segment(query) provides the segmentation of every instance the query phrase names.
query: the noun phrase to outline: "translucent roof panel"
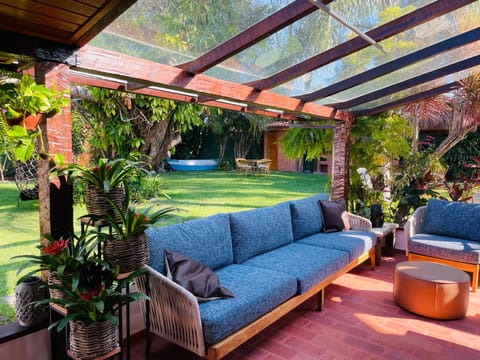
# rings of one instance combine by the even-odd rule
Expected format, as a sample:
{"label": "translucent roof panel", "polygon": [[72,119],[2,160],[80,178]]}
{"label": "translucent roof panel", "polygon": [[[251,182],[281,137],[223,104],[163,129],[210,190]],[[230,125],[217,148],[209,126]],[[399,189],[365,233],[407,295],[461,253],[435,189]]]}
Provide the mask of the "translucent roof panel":
{"label": "translucent roof panel", "polygon": [[[338,45],[356,36],[354,32],[323,11],[318,10],[229,59],[205,73],[214,77],[231,80],[235,82],[247,82],[261,79],[270,76]],[[386,22],[433,2],[433,0],[422,0],[410,1],[411,5],[402,7],[405,1],[401,0],[371,0],[354,2],[334,1],[327,6],[335,13],[362,32],[366,32]],[[299,86],[295,83],[286,87],[295,93],[305,92],[306,86]],[[303,80],[307,82],[313,80],[309,73]],[[318,83],[306,87],[319,87]],[[292,95],[291,92],[284,95]]]}
{"label": "translucent roof panel", "polygon": [[217,46],[292,2],[294,0],[248,0],[226,1],[219,0],[207,1],[163,0],[139,0],[89,43],[91,45],[170,65],[177,65],[195,58]]}
{"label": "translucent roof panel", "polygon": [[480,40],[462,47],[442,53],[438,55],[405,67],[373,80],[320,100],[318,103],[327,104],[342,102],[353,99],[376,90],[382,89],[397,83],[437,70],[480,54]]}
{"label": "translucent roof panel", "polygon": [[[384,40],[380,43],[387,53],[386,54],[371,46],[331,63],[303,76],[293,80],[273,90],[284,95],[295,96],[316,91],[330,85],[408,54],[456,35],[478,27],[480,15],[480,1],[430,21]],[[387,8],[384,12],[390,16],[393,10]]]}
{"label": "translucent roof panel", "polygon": [[387,104],[394,101],[399,100],[412,95],[423,92],[427,90],[445,85],[464,78],[473,72],[480,72],[480,66],[476,66],[438,79],[418,85],[414,87],[371,101],[349,109],[351,111],[359,111],[371,109]]}

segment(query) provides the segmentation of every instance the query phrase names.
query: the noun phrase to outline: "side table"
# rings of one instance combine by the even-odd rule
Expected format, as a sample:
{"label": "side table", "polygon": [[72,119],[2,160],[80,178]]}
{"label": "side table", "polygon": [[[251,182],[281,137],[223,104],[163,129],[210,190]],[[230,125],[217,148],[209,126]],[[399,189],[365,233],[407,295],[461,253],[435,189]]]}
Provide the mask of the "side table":
{"label": "side table", "polygon": [[382,227],[375,227],[371,230],[376,234],[377,242],[375,252],[375,259],[376,265],[381,265],[381,260],[382,248],[384,248],[384,254],[388,256],[394,256],[395,232],[399,225],[395,223],[384,223]]}

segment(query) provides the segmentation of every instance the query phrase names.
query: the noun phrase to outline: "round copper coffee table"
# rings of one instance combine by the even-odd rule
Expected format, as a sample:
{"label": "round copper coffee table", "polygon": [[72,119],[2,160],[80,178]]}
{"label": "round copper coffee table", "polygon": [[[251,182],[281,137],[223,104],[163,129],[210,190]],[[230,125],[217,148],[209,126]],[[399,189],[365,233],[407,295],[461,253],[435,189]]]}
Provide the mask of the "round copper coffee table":
{"label": "round copper coffee table", "polygon": [[470,284],[470,277],[464,272],[450,266],[433,262],[421,261],[405,261],[397,264],[395,269],[393,295],[395,302],[401,307],[410,312],[430,318],[447,320],[456,319],[464,317],[468,309]]}

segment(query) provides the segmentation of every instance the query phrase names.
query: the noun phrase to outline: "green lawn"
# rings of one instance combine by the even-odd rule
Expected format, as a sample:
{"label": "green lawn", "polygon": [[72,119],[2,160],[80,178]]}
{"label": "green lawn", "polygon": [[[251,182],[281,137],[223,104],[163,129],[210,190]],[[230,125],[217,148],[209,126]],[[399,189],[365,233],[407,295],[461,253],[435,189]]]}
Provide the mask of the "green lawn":
{"label": "green lawn", "polygon": [[[179,214],[185,220],[201,217],[221,212],[233,212],[271,205],[279,202],[303,197],[320,192],[328,192],[326,185],[328,178],[324,175],[296,173],[274,172],[269,176],[246,176],[233,172],[170,172],[159,175],[161,188],[172,199],[160,201],[164,205],[176,206],[185,210]],[[16,280],[16,273],[20,260],[8,260],[14,255],[35,253],[39,242],[38,201],[18,202],[18,192],[13,182],[0,183],[0,299],[13,294]],[[13,320],[15,316],[14,309],[7,305],[4,301],[0,301],[0,323]],[[75,217],[85,214],[85,207],[81,205],[75,207]]]}

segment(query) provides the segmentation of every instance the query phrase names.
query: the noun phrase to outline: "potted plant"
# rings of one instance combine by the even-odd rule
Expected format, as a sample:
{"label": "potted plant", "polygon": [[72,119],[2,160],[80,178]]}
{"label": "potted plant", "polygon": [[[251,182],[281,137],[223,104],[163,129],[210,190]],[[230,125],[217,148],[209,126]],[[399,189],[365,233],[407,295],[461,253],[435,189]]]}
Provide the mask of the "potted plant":
{"label": "potted plant", "polygon": [[24,74],[19,81],[12,81],[12,79],[0,85],[0,100],[1,108],[6,121],[10,126],[17,125],[25,126],[29,130],[34,130],[37,126],[42,114],[46,114],[48,118],[59,112],[67,103],[63,92],[58,92],[55,88],[51,89],[43,85],[36,84],[35,80],[27,74]]}
{"label": "potted plant", "polygon": [[0,79],[0,136],[3,150],[8,156],[12,156],[13,160],[25,163],[31,158],[34,153],[36,138],[40,135],[37,130],[39,121],[43,118],[49,117],[61,110],[68,102],[63,93],[35,83],[34,79],[25,73],[19,80],[14,78]]}
{"label": "potted plant", "polygon": [[73,277],[71,281],[75,284],[79,282],[73,275],[80,264],[88,259],[97,247],[97,237],[85,233],[79,236],[73,235],[74,240],[61,238],[56,240],[47,234],[44,235],[45,243],[38,246],[40,253],[39,255],[19,255],[11,258],[21,258],[28,260],[18,268],[17,275],[28,269],[27,273],[18,279],[18,284],[35,275],[39,272],[47,271],[47,282],[49,286],[50,294],[51,298],[59,297],[63,296],[63,292],[56,289],[57,286],[62,286],[62,279],[66,279]]}
{"label": "potted plant", "polygon": [[69,325],[69,350],[75,358],[89,359],[98,357],[113,351],[119,345],[118,330],[118,321],[117,316],[122,306],[131,302],[147,298],[143,293],[122,291],[135,277],[143,273],[144,269],[139,270],[122,279],[118,279],[119,271],[119,266],[110,266],[107,262],[92,256],[75,269],[74,275],[71,279],[78,279],[78,282],[68,283],[68,279],[62,279],[64,284],[56,287],[65,293],[65,297],[38,301],[39,304],[52,303],[59,305],[65,309],[66,315],[57,322],[50,325],[49,329],[56,327],[59,332]]}
{"label": "potted plant", "polygon": [[136,207],[129,205],[123,213],[117,205],[112,203],[118,216],[104,218],[101,220],[113,229],[112,234],[99,233],[103,241],[103,254],[105,259],[112,265],[119,265],[121,273],[126,273],[140,268],[149,261],[148,245],[145,234],[145,230],[149,227],[165,219],[176,217],[174,213],[181,210],[175,207],[167,207],[157,210],[153,210],[153,205],[141,211],[134,208]]}
{"label": "potted plant", "polygon": [[[102,217],[114,217],[119,223],[121,220],[120,213],[124,211],[127,203],[128,179],[138,174],[141,170],[137,162],[130,161],[125,159],[118,159],[112,160],[100,158],[95,166],[87,167],[77,164],[71,164],[64,166],[60,165],[54,168],[51,173],[54,175],[66,175],[70,182],[75,181],[81,182],[86,186],[85,200],[87,208],[87,212],[91,215]],[[112,203],[116,204],[121,211],[119,212],[112,207]]]}

